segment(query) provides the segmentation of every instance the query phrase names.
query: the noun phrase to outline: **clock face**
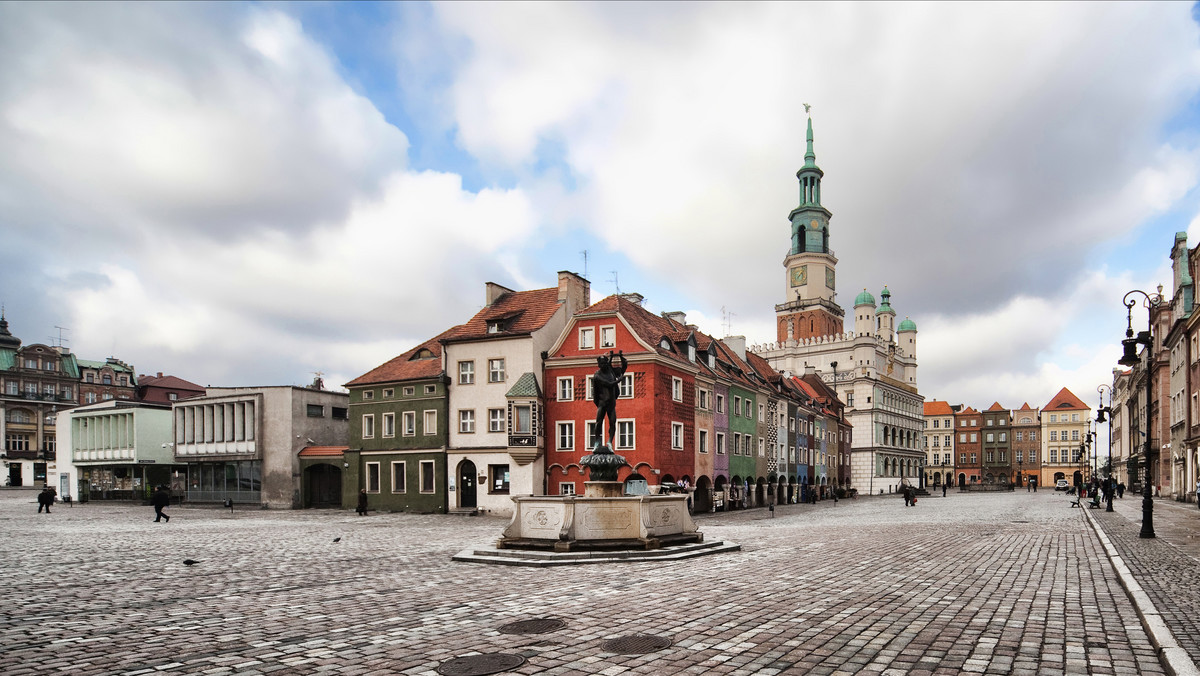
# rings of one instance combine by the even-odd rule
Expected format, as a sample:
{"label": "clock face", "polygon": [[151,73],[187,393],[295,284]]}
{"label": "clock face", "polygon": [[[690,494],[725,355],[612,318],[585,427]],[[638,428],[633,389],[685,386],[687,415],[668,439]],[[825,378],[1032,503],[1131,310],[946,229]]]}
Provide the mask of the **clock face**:
{"label": "clock face", "polygon": [[835,271],[831,268],[826,268],[826,284],[829,289],[835,289]]}
{"label": "clock face", "polygon": [[802,265],[790,268],[790,284],[792,287],[803,286],[807,284],[807,265]]}

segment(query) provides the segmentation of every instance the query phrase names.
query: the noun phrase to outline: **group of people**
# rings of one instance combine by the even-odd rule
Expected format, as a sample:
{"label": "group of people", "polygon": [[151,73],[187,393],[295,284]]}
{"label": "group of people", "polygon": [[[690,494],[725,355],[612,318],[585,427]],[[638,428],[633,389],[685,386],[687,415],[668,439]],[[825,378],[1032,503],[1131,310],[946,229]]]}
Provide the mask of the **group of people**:
{"label": "group of people", "polygon": [[905,502],[905,506],[915,506],[917,501],[916,490],[911,484],[905,483],[901,485],[901,492]]}

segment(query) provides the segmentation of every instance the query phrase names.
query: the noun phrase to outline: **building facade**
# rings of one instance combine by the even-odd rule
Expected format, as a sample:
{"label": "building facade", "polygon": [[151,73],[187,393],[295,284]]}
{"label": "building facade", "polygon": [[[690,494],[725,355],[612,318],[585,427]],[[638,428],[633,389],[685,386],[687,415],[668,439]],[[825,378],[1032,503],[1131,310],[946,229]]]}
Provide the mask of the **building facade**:
{"label": "building facade", "polygon": [[926,468],[926,485],[935,488],[944,485],[955,485],[954,422],[954,410],[947,402],[936,400],[924,402],[923,409],[925,420],[924,446],[927,453]]}
{"label": "building facade", "polygon": [[1044,459],[1039,484],[1053,486],[1059,479],[1066,479],[1070,485],[1088,482],[1093,474],[1088,453],[1088,435],[1090,431],[1091,409],[1067,388],[1062,388],[1042,409],[1042,455]]}
{"label": "building facade", "polygon": [[57,487],[61,496],[73,496],[80,501],[99,500],[147,500],[158,485],[169,486],[179,495],[185,484],[185,465],[175,463],[172,450],[172,413],[169,405],[139,402],[117,398],[58,413]]}
{"label": "building facade", "polygon": [[1040,437],[1041,431],[1040,411],[1024,403],[1021,408],[1014,411],[1012,418],[1012,447],[1015,473],[1013,482],[1016,486],[1028,489],[1036,486],[1041,475],[1042,465]]}

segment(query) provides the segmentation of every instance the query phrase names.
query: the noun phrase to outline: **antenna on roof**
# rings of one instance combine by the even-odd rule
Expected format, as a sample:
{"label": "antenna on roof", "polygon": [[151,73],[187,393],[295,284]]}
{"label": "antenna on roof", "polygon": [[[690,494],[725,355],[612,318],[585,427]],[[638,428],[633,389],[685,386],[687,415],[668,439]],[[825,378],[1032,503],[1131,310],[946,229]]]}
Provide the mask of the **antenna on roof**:
{"label": "antenna on roof", "polygon": [[580,253],[583,259],[583,278],[586,279],[588,278],[588,250],[584,248]]}
{"label": "antenna on roof", "polygon": [[725,306],[721,306],[722,318],[722,328],[725,336],[731,335],[732,331],[732,317],[736,316],[735,314],[727,310]]}
{"label": "antenna on roof", "polygon": [[621,293],[619,285],[618,276],[618,271],[612,271],[613,277],[610,281],[614,284],[616,294],[620,295]]}
{"label": "antenna on roof", "polygon": [[63,347],[67,341],[63,335],[63,331],[69,331],[69,328],[59,326],[55,324],[54,328],[58,329],[58,334],[57,338],[51,335],[50,339],[54,347]]}

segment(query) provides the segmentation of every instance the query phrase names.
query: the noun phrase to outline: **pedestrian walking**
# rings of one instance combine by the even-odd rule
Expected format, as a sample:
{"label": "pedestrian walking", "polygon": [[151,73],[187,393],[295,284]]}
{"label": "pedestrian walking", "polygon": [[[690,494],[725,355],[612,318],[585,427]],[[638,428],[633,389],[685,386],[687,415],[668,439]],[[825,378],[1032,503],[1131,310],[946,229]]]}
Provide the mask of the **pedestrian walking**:
{"label": "pedestrian walking", "polygon": [[365,489],[361,489],[358,498],[357,508],[356,511],[361,516],[366,516],[368,507],[368,497]]}
{"label": "pedestrian walking", "polygon": [[1123,499],[1123,495],[1126,489],[1126,485],[1122,482],[1117,483],[1117,496],[1119,499]]}
{"label": "pedestrian walking", "polygon": [[943,497],[947,497],[947,492],[948,484],[943,484],[942,487],[942,491]]}
{"label": "pedestrian walking", "polygon": [[49,514],[51,505],[53,504],[54,497],[50,487],[46,485],[38,496],[38,513],[42,513],[44,507],[45,513]]}
{"label": "pedestrian walking", "polygon": [[151,503],[154,508],[156,517],[154,521],[159,522],[164,518],[168,523],[171,517],[162,511],[170,505],[170,493],[164,485],[159,485],[151,499]]}
{"label": "pedestrian walking", "polygon": [[1198,507],[1200,507],[1200,480],[1197,481],[1196,491],[1197,503]]}

